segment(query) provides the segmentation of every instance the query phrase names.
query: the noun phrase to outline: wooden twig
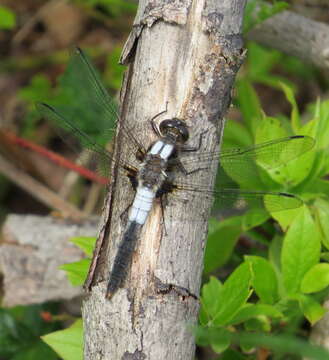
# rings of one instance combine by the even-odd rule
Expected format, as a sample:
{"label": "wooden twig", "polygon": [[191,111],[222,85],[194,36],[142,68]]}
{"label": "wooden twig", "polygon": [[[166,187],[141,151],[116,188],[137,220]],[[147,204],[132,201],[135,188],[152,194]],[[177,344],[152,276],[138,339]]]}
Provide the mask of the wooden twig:
{"label": "wooden twig", "polygon": [[[194,338],[189,326],[196,323],[199,305],[198,299],[202,273],[204,244],[211,200],[184,193],[185,201],[176,201],[169,195],[164,208],[166,231],[164,231],[160,204],[154,205],[150,216],[141,233],[126,282],[122,288],[118,290],[110,301],[104,298],[109,274],[126,221],[125,210],[129,207],[134,193],[127,178],[118,176],[113,179],[103,216],[103,222],[87,284],[91,291],[83,306],[85,345],[84,359],[194,359]],[[148,120],[167,108],[167,112],[158,121],[175,117],[185,120],[190,130],[190,144],[197,144],[199,134],[206,131],[206,136],[201,151],[216,151],[223,129],[223,116],[230,104],[233,81],[244,57],[241,36],[241,27],[245,0],[154,1],[141,0],[133,28],[122,54],[121,61],[129,64],[121,94],[121,120],[143,144],[147,148],[157,138]],[[217,164],[212,162],[207,171],[198,171],[188,179],[203,185],[214,183]],[[120,126],[116,141],[116,152],[125,158],[131,146],[120,139]]]}
{"label": "wooden twig", "polygon": [[44,204],[52,209],[56,209],[65,217],[71,218],[75,220],[79,220],[83,219],[86,215],[81,211],[74,206],[64,200],[55,193],[24,172],[17,168],[4,158],[0,154],[0,173],[1,173],[17,185],[22,188]]}
{"label": "wooden twig", "polygon": [[256,27],[247,34],[248,39],[253,40],[265,46],[279,50],[289,55],[295,56],[322,69],[329,70],[329,26],[325,24],[305,17],[289,11],[284,11],[268,19]]}

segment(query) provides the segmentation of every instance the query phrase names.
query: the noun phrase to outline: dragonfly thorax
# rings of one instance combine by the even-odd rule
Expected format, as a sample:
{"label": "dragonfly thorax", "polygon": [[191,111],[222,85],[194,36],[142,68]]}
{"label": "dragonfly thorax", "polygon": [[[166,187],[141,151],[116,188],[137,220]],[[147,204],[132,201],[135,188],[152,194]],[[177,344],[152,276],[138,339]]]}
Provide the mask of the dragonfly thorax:
{"label": "dragonfly thorax", "polygon": [[141,165],[138,175],[138,184],[141,184],[146,187],[153,190],[156,193],[161,186],[166,177],[165,175],[167,166],[167,160],[163,159],[158,155],[147,154],[144,161]]}
{"label": "dragonfly thorax", "polygon": [[146,187],[155,191],[156,192],[161,187],[164,180],[165,180],[167,167],[167,161],[172,155],[175,149],[174,145],[170,143],[164,141],[164,139],[156,141],[146,155],[144,160],[140,167],[138,178],[138,183]]}

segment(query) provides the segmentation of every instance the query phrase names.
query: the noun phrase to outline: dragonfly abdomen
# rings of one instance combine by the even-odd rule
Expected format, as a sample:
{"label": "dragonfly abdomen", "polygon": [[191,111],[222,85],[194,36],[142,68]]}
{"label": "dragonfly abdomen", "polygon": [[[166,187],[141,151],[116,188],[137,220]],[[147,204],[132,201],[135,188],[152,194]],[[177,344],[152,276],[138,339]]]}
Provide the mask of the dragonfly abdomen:
{"label": "dragonfly abdomen", "polygon": [[110,276],[106,294],[106,298],[110,299],[122,284],[122,283],[126,279],[128,266],[130,264],[133,253],[135,249],[138,236],[138,231],[141,225],[136,222],[129,222],[128,225],[118,249]]}
{"label": "dragonfly abdomen", "polygon": [[153,200],[156,194],[153,190],[141,185],[139,185],[137,189],[135,197],[132,205],[130,210],[128,220],[131,222],[135,222],[140,225],[144,225],[144,224],[151,209],[153,204]]}

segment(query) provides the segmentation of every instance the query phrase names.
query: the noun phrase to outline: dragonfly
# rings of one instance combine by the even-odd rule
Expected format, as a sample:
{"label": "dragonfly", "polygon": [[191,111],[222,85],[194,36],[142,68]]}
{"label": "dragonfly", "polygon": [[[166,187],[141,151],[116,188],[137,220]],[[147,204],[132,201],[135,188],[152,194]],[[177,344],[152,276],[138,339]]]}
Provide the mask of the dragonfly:
{"label": "dragonfly", "polygon": [[[109,277],[106,296],[110,300],[124,282],[135,250],[140,231],[151,212],[155,199],[161,199],[168,194],[191,193],[215,198],[223,203],[232,205],[243,202],[251,207],[258,207],[272,212],[298,208],[304,203],[301,199],[289,193],[247,190],[242,190],[237,187],[213,189],[213,185],[206,186],[194,183],[188,179],[198,172],[206,173],[213,162],[219,161],[222,168],[234,179],[238,176],[255,176],[255,168],[259,163],[266,169],[278,167],[298,157],[313,147],[314,141],[311,137],[298,135],[278,139],[246,148],[231,149],[215,152],[202,151],[203,142],[207,132],[200,133],[197,146],[189,146],[190,131],[185,121],[174,116],[169,118],[166,110],[155,115],[150,121],[150,129],[157,135],[157,140],[146,146],[135,137],[135,133],[120,120],[115,103],[101,82],[100,77],[88,58],[81,49],[77,48],[71,58],[68,66],[74,73],[78,86],[76,90],[82,93],[85,109],[90,109],[94,116],[90,121],[103,126],[111,123],[115,126],[109,131],[102,130],[98,136],[88,134],[77,125],[84,112],[75,111],[69,106],[50,105],[45,103],[40,103],[36,105],[42,115],[71,133],[83,147],[88,149],[98,160],[103,175],[109,176],[111,166],[116,166],[120,174],[127,176],[135,192],[135,196],[129,210],[127,223],[117,250]],[[113,152],[107,150],[106,145],[113,136],[118,125],[120,129],[120,135],[128,145],[130,154],[125,158],[119,154],[114,157]],[[162,117],[166,117],[162,122],[158,119]]]}

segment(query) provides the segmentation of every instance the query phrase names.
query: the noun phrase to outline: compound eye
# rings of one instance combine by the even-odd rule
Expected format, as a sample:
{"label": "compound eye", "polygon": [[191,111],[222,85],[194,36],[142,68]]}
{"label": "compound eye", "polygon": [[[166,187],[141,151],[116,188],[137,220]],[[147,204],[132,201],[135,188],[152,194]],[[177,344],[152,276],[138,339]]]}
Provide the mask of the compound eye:
{"label": "compound eye", "polygon": [[159,126],[160,131],[163,137],[164,136],[169,134],[173,134],[180,142],[185,142],[189,139],[189,134],[186,126],[184,122],[176,118],[172,118],[174,119],[168,119],[161,122]]}
{"label": "compound eye", "polygon": [[159,126],[159,129],[162,135],[163,136],[165,136],[169,131],[170,133],[170,130],[173,126],[172,121],[170,120],[165,120],[161,122]]}

